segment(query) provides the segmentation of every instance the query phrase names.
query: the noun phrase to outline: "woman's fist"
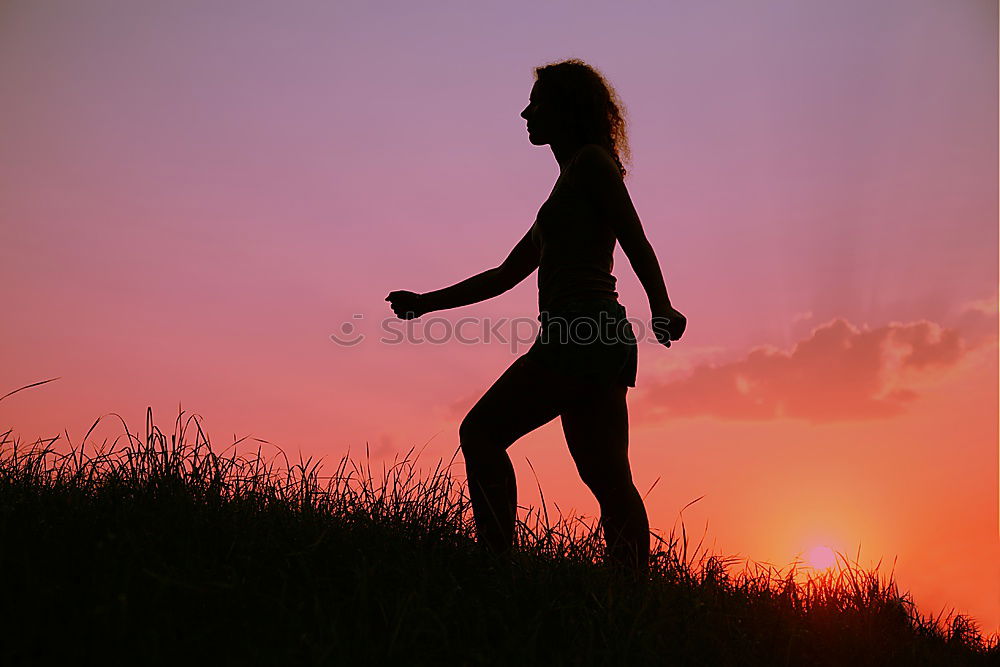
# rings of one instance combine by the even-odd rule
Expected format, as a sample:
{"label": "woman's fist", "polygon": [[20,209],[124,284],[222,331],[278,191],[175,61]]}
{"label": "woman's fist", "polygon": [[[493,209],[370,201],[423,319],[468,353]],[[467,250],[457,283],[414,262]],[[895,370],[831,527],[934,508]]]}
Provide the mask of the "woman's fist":
{"label": "woman's fist", "polygon": [[414,292],[401,290],[390,292],[385,300],[389,302],[396,316],[402,319],[413,319],[425,314],[428,310],[423,302],[422,295]]}
{"label": "woman's fist", "polygon": [[686,317],[671,306],[654,314],[651,319],[651,326],[658,342],[670,348],[671,341],[679,340],[683,334],[686,328]]}

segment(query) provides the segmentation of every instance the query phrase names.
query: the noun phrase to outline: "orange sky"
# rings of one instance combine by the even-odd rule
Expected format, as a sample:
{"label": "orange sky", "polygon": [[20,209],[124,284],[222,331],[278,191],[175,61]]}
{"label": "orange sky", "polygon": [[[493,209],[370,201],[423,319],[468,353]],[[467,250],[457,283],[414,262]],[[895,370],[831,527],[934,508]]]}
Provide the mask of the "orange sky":
{"label": "orange sky", "polygon": [[[575,55],[599,67],[617,88],[629,111],[633,158],[627,185],[663,267],[672,302],[690,318],[684,341],[669,348],[642,343],[637,387],[629,393],[633,474],[647,500],[652,528],[667,532],[686,503],[685,526],[723,552],[784,564],[821,543],[884,564],[929,614],[953,608],[1000,632],[1000,542],[998,538],[998,335],[997,7],[995,1],[762,2],[594,4],[571,12],[564,3],[247,2],[237,15],[223,2],[174,2],[141,8],[106,2],[7,2],[0,11],[0,83],[11,92],[0,111],[0,296],[8,324],[0,332],[0,395],[34,381],[61,378],[0,402],[0,424],[28,440],[67,432],[76,443],[99,416],[116,411],[140,431],[149,405],[162,429],[170,429],[179,406],[199,414],[216,445],[249,434],[333,462],[349,449],[389,459],[428,442],[421,461],[452,456],[463,414],[526,345],[378,342],[391,290],[430,291],[497,265],[529,226],[558,174],[551,152],[529,145],[519,113],[527,101],[534,66]],[[532,465],[550,506],[593,515],[598,509],[575,472],[555,421],[511,447],[524,504],[538,504]],[[466,317],[535,319],[537,293],[534,276],[490,302],[436,314],[439,327]],[[620,248],[614,268],[629,316],[648,318],[647,301]],[[365,339],[355,346],[337,346],[329,337],[349,321]],[[122,430],[107,419],[92,443]],[[427,321],[405,325],[418,337]]]}

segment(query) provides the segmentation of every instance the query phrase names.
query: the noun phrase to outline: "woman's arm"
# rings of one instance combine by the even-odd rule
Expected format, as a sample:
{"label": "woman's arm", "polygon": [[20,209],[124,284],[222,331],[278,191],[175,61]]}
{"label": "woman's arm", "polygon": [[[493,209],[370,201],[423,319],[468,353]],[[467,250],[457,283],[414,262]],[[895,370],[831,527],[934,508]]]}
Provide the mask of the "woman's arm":
{"label": "woman's arm", "polygon": [[500,265],[446,288],[422,294],[422,299],[428,311],[450,309],[490,299],[507,291],[520,282],[538,267],[538,252],[531,239],[530,228]]}
{"label": "woman's arm", "polygon": [[499,295],[504,291],[501,287],[496,268],[492,268],[448,287],[421,294],[420,299],[426,312],[449,309],[483,301]]}
{"label": "woman's arm", "polygon": [[520,282],[538,267],[539,256],[538,251],[531,239],[531,230],[529,229],[501,265],[478,274],[446,288],[422,294],[402,291],[390,293],[386,300],[391,302],[398,316],[408,319],[433,311],[454,308],[490,299],[507,291]]}
{"label": "woman's arm", "polygon": [[674,340],[679,339],[686,325],[686,318],[671,305],[658,259],[642,228],[641,222],[616,164],[607,151],[596,145],[589,145],[581,150],[577,162],[578,173],[586,191],[591,193],[599,209],[611,222],[618,240],[646,293],[654,321],[661,317],[669,320],[669,337]]}

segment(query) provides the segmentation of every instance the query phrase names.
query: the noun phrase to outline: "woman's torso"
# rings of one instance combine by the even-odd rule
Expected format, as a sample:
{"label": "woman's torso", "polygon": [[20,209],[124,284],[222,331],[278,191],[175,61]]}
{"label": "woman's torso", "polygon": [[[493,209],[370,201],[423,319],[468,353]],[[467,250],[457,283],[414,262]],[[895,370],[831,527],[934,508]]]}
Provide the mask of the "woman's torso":
{"label": "woman's torso", "polygon": [[531,237],[539,251],[538,287],[539,291],[539,312],[556,310],[578,301],[611,299],[617,302],[616,279],[613,274],[613,254],[616,238],[610,222],[599,214],[592,201],[580,187],[573,170],[576,156],[567,164],[548,199],[541,206],[531,231]]}

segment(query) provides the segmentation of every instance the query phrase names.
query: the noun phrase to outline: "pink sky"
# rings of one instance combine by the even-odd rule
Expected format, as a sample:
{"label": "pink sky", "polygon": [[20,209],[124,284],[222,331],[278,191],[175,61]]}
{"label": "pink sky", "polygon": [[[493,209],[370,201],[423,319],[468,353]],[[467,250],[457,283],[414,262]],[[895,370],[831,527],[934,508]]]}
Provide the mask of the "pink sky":
{"label": "pink sky", "polygon": [[[634,160],[627,185],[663,267],[672,302],[690,318],[685,339],[672,347],[642,344],[637,387],[629,393],[633,477],[646,497],[653,529],[668,532],[685,504],[684,523],[723,552],[783,564],[820,543],[896,566],[896,578],[929,614],[950,609],[973,615],[989,633],[1000,631],[1000,543],[998,539],[998,261],[997,4],[991,1],[933,2],[929,0],[575,3],[246,2],[237,14],[228,2],[6,2],[0,13],[0,215],[0,296],[7,322],[0,334],[0,395],[30,382],[61,378],[0,402],[0,425],[29,440],[65,432],[77,443],[100,415],[115,411],[141,431],[147,405],[168,431],[181,407],[197,413],[217,446],[249,434],[332,462],[369,444],[378,458],[389,458],[428,443],[421,461],[452,456],[465,412],[525,346],[378,342],[389,290],[435,290],[498,264],[530,225],[559,172],[549,149],[529,144],[519,112],[527,102],[534,66],[573,56],[594,64],[612,81],[628,108]],[[511,447],[524,504],[538,504],[531,462],[549,504],[594,516],[598,509],[574,470],[556,421]],[[465,317],[536,317],[535,274],[513,290],[489,302],[435,314],[453,323]],[[632,317],[648,318],[647,301],[620,248],[614,265],[622,301]],[[348,321],[367,338],[351,348],[328,338]],[[107,419],[100,438],[121,434],[121,424]]]}

